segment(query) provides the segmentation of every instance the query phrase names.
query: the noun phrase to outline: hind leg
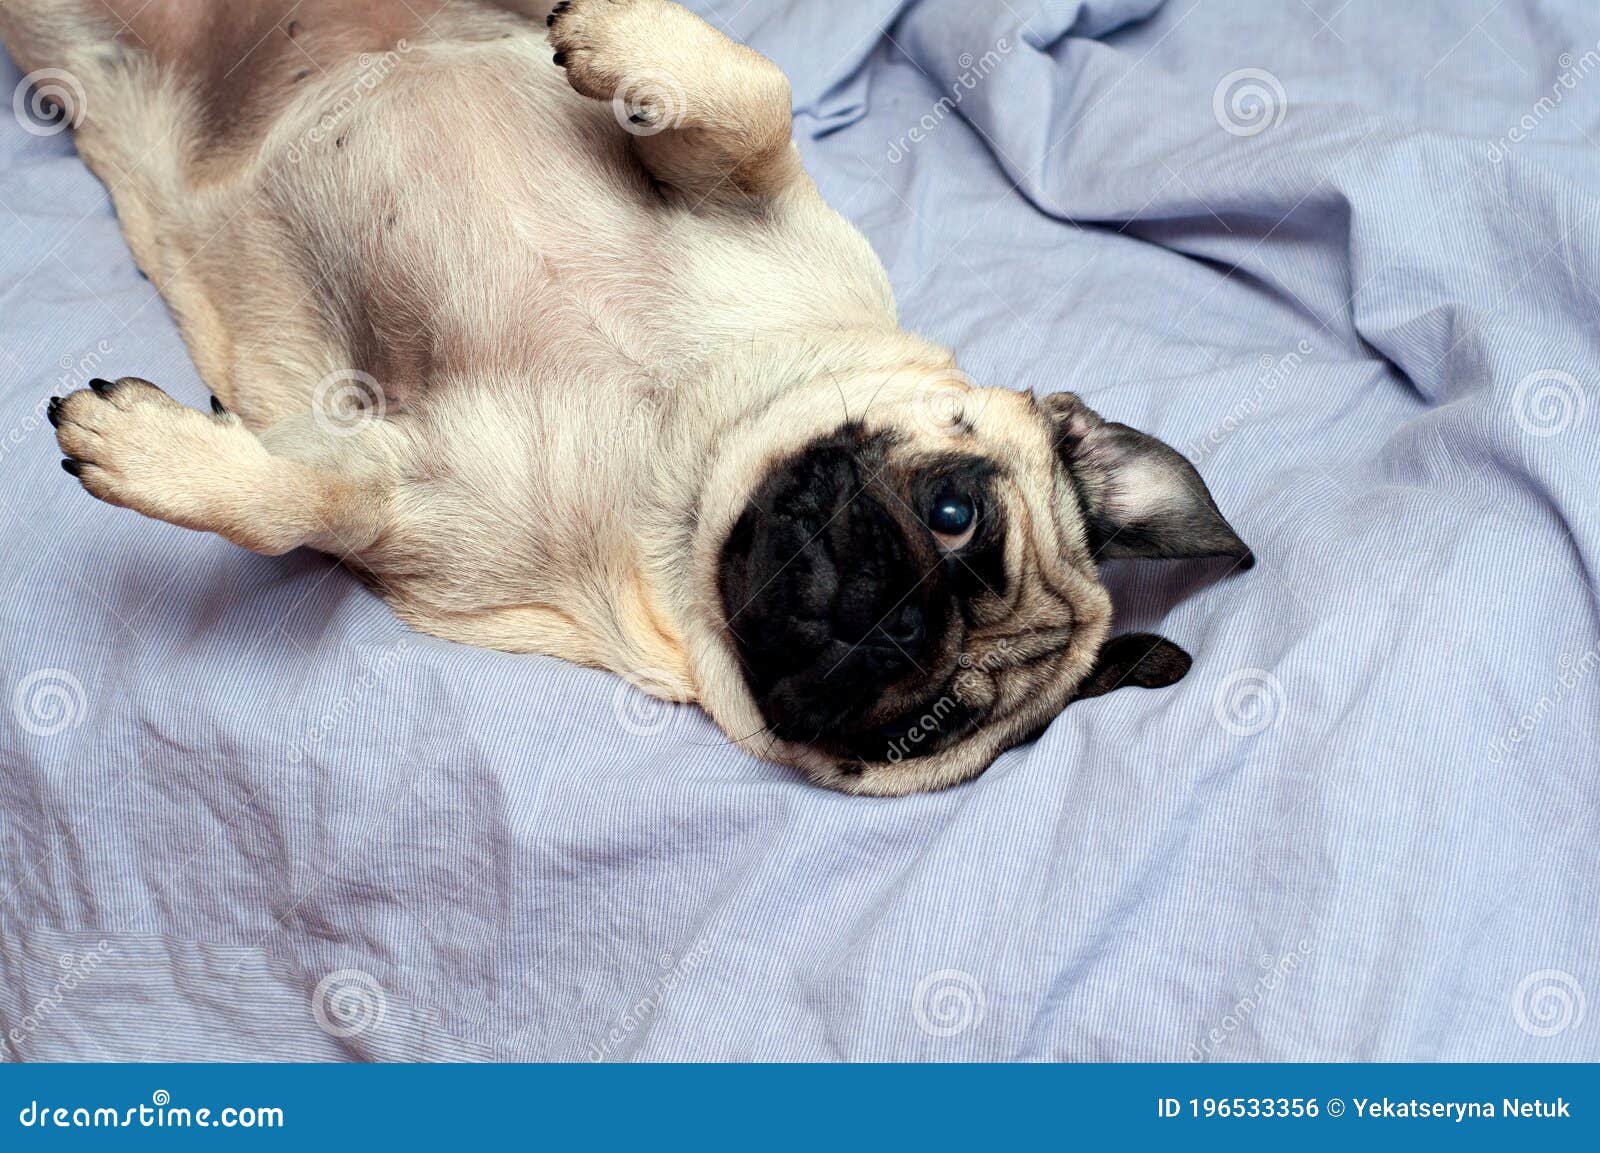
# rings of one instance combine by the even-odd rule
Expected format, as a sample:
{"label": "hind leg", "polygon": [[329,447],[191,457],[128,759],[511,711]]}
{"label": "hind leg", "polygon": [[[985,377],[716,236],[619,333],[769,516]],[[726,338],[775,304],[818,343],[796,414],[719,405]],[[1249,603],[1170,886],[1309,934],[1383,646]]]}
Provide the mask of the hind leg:
{"label": "hind leg", "polygon": [[671,0],[569,0],[557,5],[550,19],[549,40],[573,87],[585,96],[611,101],[621,124],[633,135],[640,158],[658,180],[699,197],[770,196],[803,178],[803,170],[791,140],[790,88],[786,77],[769,59],[734,41]]}
{"label": "hind leg", "polygon": [[225,410],[206,414],[179,404],[157,387],[134,377],[102,382],[50,402],[49,417],[66,458],[63,465],[97,499],[187,528],[213,532],[254,551],[274,556],[303,545],[346,558],[371,546],[387,523],[394,455],[393,432],[380,420],[334,420],[315,413],[272,428],[259,438]]}

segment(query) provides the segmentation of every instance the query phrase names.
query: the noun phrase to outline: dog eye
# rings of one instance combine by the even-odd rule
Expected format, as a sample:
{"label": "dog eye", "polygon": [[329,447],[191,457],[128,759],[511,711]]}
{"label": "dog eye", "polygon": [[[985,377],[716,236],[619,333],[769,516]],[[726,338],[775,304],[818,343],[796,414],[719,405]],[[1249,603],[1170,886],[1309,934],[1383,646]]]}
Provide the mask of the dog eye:
{"label": "dog eye", "polygon": [[960,549],[971,541],[977,526],[977,507],[972,497],[952,488],[944,488],[934,497],[927,521],[928,525],[945,550],[954,551]]}

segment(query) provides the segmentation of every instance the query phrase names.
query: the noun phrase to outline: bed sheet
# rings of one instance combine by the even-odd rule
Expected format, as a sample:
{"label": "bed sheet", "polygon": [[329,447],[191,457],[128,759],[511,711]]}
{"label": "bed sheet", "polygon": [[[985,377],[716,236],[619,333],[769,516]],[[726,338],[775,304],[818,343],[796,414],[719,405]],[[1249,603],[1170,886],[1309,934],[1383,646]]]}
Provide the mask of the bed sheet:
{"label": "bed sheet", "polygon": [[143,374],[192,404],[206,396],[161,299],[134,268],[104,191],[76,158],[70,138],[0,118],[0,1046],[10,1058],[731,1059],[1600,1059],[1600,1025],[1584,998],[1600,989],[1600,641],[1595,602],[1600,444],[1600,17],[1591,3],[1161,0],[706,1],[697,9],[778,60],[794,77],[797,140],[825,196],[866,232],[887,264],[907,325],[955,347],[973,379],[1044,391],[1068,389],[1189,454],[1260,561],[1248,575],[1201,563],[1111,565],[1119,629],[1159,629],[1196,655],[1180,685],[1081,702],[971,785],[882,802],[830,794],[734,748],[695,710],[655,705],[612,677],[540,658],[479,651],[410,633],[350,574],[309,552],[271,559],[93,502],[60,473],[43,402],[95,375]]}

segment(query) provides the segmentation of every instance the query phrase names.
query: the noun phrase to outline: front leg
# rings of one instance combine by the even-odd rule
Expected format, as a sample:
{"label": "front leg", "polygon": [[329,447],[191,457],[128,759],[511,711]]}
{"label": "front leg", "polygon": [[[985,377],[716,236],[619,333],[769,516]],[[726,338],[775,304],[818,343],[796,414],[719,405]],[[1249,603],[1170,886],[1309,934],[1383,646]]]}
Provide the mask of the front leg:
{"label": "front leg", "polygon": [[620,124],[636,137],[636,149],[647,168],[660,181],[699,198],[771,197],[804,175],[791,138],[791,100],[788,80],[772,61],[729,38],[671,0],[565,0],[549,16],[549,40],[574,89],[591,98],[611,101]]}
{"label": "front leg", "polygon": [[298,450],[290,454],[272,451],[236,417],[221,409],[209,414],[179,404],[157,387],[135,377],[115,381],[95,380],[89,388],[51,401],[48,414],[66,458],[62,466],[97,498],[187,528],[213,532],[254,551],[274,556],[304,545],[344,557],[370,546],[386,524],[389,484],[370,438],[383,435],[379,422],[344,436],[324,435],[321,442],[294,429],[287,438],[276,425],[266,433]]}

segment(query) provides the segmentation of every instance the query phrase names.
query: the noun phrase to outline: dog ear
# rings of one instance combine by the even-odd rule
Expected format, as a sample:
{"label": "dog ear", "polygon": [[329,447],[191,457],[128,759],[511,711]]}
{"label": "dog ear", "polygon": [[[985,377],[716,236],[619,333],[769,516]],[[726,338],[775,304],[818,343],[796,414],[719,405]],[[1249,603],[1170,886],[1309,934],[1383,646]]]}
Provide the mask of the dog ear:
{"label": "dog ear", "polygon": [[1184,650],[1161,636],[1145,633],[1131,633],[1112,638],[1102,647],[1092,671],[1077,690],[1074,700],[1096,697],[1120,687],[1160,688],[1175,683],[1185,675],[1193,660]]}
{"label": "dog ear", "polygon": [[1195,468],[1176,450],[1156,438],[1119,423],[1105,421],[1074,394],[1063,392],[1045,396],[1039,401],[1054,423],[1056,452],[1068,470],[1082,501],[1089,531],[1091,550],[1097,559],[1120,557],[1185,557],[1226,556],[1238,559],[1246,569],[1254,564],[1253,554],[1222,516]]}

